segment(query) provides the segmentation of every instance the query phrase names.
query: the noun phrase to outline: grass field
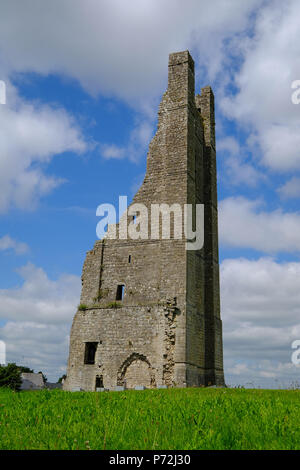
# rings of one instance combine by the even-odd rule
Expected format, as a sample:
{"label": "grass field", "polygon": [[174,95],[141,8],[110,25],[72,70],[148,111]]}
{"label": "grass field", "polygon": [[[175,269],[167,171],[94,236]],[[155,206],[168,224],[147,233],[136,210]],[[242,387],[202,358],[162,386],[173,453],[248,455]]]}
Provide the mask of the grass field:
{"label": "grass field", "polygon": [[300,390],[201,389],[181,389],[111,392],[64,392],[59,390],[22,392],[16,393],[0,388],[0,449],[102,449],[131,450],[150,449],[158,450],[223,449],[300,449]]}

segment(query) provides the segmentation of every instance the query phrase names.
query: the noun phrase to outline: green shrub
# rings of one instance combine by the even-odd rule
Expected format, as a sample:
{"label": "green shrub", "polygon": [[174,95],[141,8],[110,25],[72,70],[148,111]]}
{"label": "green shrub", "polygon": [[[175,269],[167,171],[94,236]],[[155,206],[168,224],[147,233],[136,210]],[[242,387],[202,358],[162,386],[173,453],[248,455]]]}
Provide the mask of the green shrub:
{"label": "green shrub", "polygon": [[10,363],[5,366],[0,366],[0,387],[7,387],[15,391],[21,390],[20,389],[22,383],[21,374],[20,366],[19,368],[15,363]]}
{"label": "green shrub", "polygon": [[111,302],[107,304],[106,304],[104,308],[121,308],[122,306],[123,305],[118,302],[114,301],[112,302]]}
{"label": "green shrub", "polygon": [[81,304],[78,306],[78,310],[83,311],[87,309],[89,307],[85,304]]}

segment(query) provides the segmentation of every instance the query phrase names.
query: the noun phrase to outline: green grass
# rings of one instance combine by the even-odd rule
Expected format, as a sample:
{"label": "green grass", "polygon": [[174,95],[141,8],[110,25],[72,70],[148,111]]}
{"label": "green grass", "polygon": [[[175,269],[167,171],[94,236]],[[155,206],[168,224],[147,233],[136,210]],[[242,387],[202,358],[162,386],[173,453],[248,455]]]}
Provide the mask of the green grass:
{"label": "green grass", "polygon": [[300,449],[300,390],[293,390],[195,389],[179,389],[113,392],[64,392],[59,390],[32,391],[15,393],[4,389],[0,389],[0,449],[149,449],[167,450],[172,449],[188,450],[195,449]]}

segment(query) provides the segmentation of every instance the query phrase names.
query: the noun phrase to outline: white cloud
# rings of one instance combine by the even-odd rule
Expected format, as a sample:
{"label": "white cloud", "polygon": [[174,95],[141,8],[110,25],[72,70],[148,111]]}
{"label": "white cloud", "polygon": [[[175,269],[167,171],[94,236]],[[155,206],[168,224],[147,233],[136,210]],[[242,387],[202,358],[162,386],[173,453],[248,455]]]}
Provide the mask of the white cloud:
{"label": "white cloud", "polygon": [[251,381],[255,384],[276,385],[274,379],[287,386],[300,379],[299,373],[300,369],[291,362],[292,349],[291,344],[296,339],[300,339],[300,295],[299,286],[300,262],[286,263],[278,263],[274,260],[269,258],[262,258],[252,261],[242,258],[240,259],[228,259],[222,262],[220,271],[221,289],[221,312],[223,323],[224,349],[224,355],[228,382],[244,384]]}
{"label": "white cloud", "polygon": [[[120,97],[140,110],[139,121],[131,133],[128,144],[120,147],[116,146],[114,142],[101,145],[100,150],[104,158],[128,158],[136,162],[145,151],[154,128],[153,103],[157,104],[157,99],[166,86],[168,53],[190,48],[196,61],[197,73],[201,75],[201,85],[205,85],[204,80],[212,80],[222,71],[222,83],[226,82],[223,66],[230,56],[226,50],[225,41],[244,31],[251,22],[251,14],[263,0],[249,0],[245,3],[238,0],[215,0],[213,4],[200,0],[189,0],[184,3],[180,0],[152,0],[133,0],[125,5],[123,0],[100,1],[94,0],[53,0],[42,7],[33,0],[12,0],[1,6],[0,29],[0,65],[8,77],[17,72],[34,72],[45,75],[55,73],[77,79],[89,93]],[[33,193],[46,194],[61,182],[58,178],[46,176],[39,171],[22,174],[19,184],[23,189],[21,195],[15,194],[17,206],[28,205]],[[0,208],[9,204],[4,195],[4,201],[0,201]],[[74,129],[74,125],[67,125],[67,130]],[[244,172],[252,171],[245,167]]]}
{"label": "white cloud", "polygon": [[227,136],[217,142],[217,151],[226,151],[232,155],[235,156],[240,154],[241,152],[240,144],[239,143],[235,138],[231,136]]}
{"label": "white cloud", "polygon": [[[288,0],[284,2],[275,0],[265,3],[265,6],[259,9],[252,38],[246,37],[241,39],[240,50],[244,61],[242,67],[234,76],[234,83],[239,92],[233,97],[226,96],[223,100],[223,110],[230,116],[237,120],[240,125],[244,125],[248,133],[253,132],[250,141],[255,141],[261,153],[261,162],[268,167],[277,171],[286,171],[300,168],[299,134],[300,118],[299,106],[293,104],[291,100],[292,92],[291,85],[294,80],[299,79],[300,65],[299,25],[300,5],[297,0]],[[257,147],[252,151],[257,154]]]}
{"label": "white cloud", "polygon": [[169,53],[193,47],[201,59],[202,65],[207,68],[209,75],[213,76],[220,71],[223,61],[226,57],[223,52],[225,38],[245,29],[249,21],[249,16],[257,5],[261,4],[262,0],[249,0],[245,3],[238,0],[215,0],[212,4],[202,0],[189,0],[184,3],[180,0],[132,0],[128,3],[121,0],[84,0],[53,0],[42,5],[33,0],[12,0],[1,5],[0,32],[0,49],[2,53],[2,61],[8,71],[32,71],[43,74],[58,73],[77,79],[85,89],[92,93],[112,94],[131,101],[143,99],[157,94],[161,89],[166,76],[166,61]]}
{"label": "white cloud", "polygon": [[125,157],[125,149],[114,144],[104,144],[100,146],[101,150],[101,155],[106,159],[121,159]]}
{"label": "white cloud", "polygon": [[241,197],[230,197],[221,201],[219,205],[219,215],[220,241],[227,246],[246,248],[250,248],[268,253],[287,252],[291,253],[300,251],[300,213],[296,212],[284,212],[280,209],[269,212],[261,210],[262,201],[251,200]]}
{"label": "white cloud", "polygon": [[[166,61],[170,52],[189,48],[198,65],[197,72],[202,80],[219,78],[220,91],[233,75],[238,91],[236,96],[223,100],[223,111],[252,133],[246,149],[242,148],[234,139],[224,139],[218,146],[230,154],[225,165],[234,183],[254,186],[262,176],[254,164],[243,157],[245,150],[257,148],[262,152],[261,162],[272,169],[283,171],[300,167],[299,140],[300,108],[291,103],[291,82],[299,78],[300,60],[298,35],[300,7],[296,0],[263,2],[258,0],[241,1],[237,0],[207,2],[198,0],[159,0],[105,1],[53,0],[42,5],[34,0],[11,0],[1,5],[0,28],[0,64],[8,77],[17,72],[55,73],[77,79],[88,92],[117,96],[138,107],[142,113],[141,122],[137,122],[127,145],[118,148],[114,142],[100,148],[105,158],[136,158],[151,138],[153,117],[151,113],[152,98],[164,90],[166,79]],[[221,267],[221,292],[226,368],[239,381],[266,379],[290,380],[299,377],[299,370],[290,361],[292,340],[300,338],[299,263],[280,264],[271,259],[255,260],[225,260]],[[56,155],[66,151],[81,152],[86,149],[86,143],[71,116],[64,111],[39,104],[31,104],[20,99],[8,81],[8,104],[0,107],[0,211],[6,211],[10,206],[29,207],[62,182],[59,178],[46,174],[44,167]],[[8,321],[0,330],[0,336],[8,345],[8,358],[46,372],[51,377],[56,378],[64,372],[68,351],[68,336],[80,291],[80,280],[77,276],[63,275],[53,282],[41,268],[29,264],[19,271],[24,279],[22,287],[0,290],[0,316]],[[266,212],[259,201],[251,201],[244,198],[228,198],[220,204],[220,238],[223,243],[231,246],[251,248],[269,253],[282,252],[299,252],[300,214],[278,211]],[[284,198],[296,194],[296,178],[277,190]],[[260,5],[251,39],[247,31],[250,15]],[[245,60],[237,73],[230,68],[233,53]],[[18,241],[2,238],[2,247],[21,249]]]}
{"label": "white cloud", "polygon": [[221,175],[226,185],[227,181],[231,185],[246,185],[250,187],[255,187],[261,181],[266,179],[266,176],[254,167],[251,163],[247,162],[247,150],[241,147],[238,141],[232,137],[226,137],[217,142],[217,151],[220,159],[224,153],[224,159],[225,173]]}
{"label": "white cloud", "polygon": [[[277,328],[283,326],[293,326],[295,322],[300,324],[300,292],[299,288],[300,266],[300,262],[278,263],[270,258],[262,258],[253,261],[242,258],[240,259],[230,259],[223,261],[221,267],[222,293],[226,311],[230,313],[230,320],[238,325],[240,320],[245,323],[251,323],[257,328],[264,327]],[[239,311],[243,311],[243,315],[241,317]]]}
{"label": "white cloud", "polygon": [[142,121],[136,124],[136,125],[132,130],[129,136],[128,144],[125,146],[118,146],[114,144],[102,144],[100,147],[100,151],[102,156],[107,159],[120,159],[127,158],[133,162],[137,162],[141,156],[146,151],[146,147],[148,146],[152,136],[153,132],[153,123],[148,117],[148,120],[144,117]]}
{"label": "white cloud", "polygon": [[14,362],[20,365],[29,367],[36,372],[41,371],[46,375],[49,381],[57,381],[59,377],[66,373],[66,368],[68,356],[69,342],[70,324],[57,325],[53,324],[47,325],[34,322],[18,321],[10,321],[0,328],[0,338],[6,342],[6,362]]}
{"label": "white cloud", "polygon": [[24,280],[23,286],[13,289],[0,289],[0,317],[9,320],[17,321],[36,322],[41,324],[62,323],[69,322],[74,314],[74,310],[79,301],[81,282],[77,276],[64,274],[56,281],[50,280],[45,272],[41,269],[29,263],[18,270],[19,273]]}
{"label": "white cloud", "polygon": [[7,355],[7,362],[14,362],[31,367],[36,371],[42,370],[50,380],[56,380],[65,372],[68,354],[70,326],[79,301],[81,284],[80,277],[73,275],[63,274],[56,280],[50,280],[44,270],[29,263],[18,270],[24,281],[21,287],[0,290],[0,318],[6,321],[5,325],[0,328],[0,339],[6,343]]}
{"label": "white cloud", "polygon": [[4,251],[12,249],[16,254],[20,255],[25,253],[28,252],[29,248],[27,244],[23,242],[19,242],[8,235],[4,235],[4,236],[0,238],[0,251]]}
{"label": "white cloud", "polygon": [[87,147],[79,129],[70,115],[62,109],[54,109],[49,106],[36,103],[31,104],[21,99],[17,94],[16,89],[7,82],[7,105],[0,105],[0,184],[1,188],[0,199],[0,213],[6,212],[12,205],[24,209],[29,209],[35,206],[40,197],[48,193],[63,182],[61,178],[47,175],[44,168],[45,164],[49,163],[54,156],[70,150],[79,153],[83,152]]}
{"label": "white cloud", "polygon": [[299,116],[295,117],[295,123],[290,123],[272,124],[271,122],[266,126],[258,139],[260,142],[263,154],[263,162],[269,167],[281,171],[287,171],[300,168],[300,137],[299,133],[300,119],[300,108],[299,110]]}
{"label": "white cloud", "polygon": [[[244,384],[250,381],[259,384],[274,385],[275,379],[288,385],[298,379],[299,369],[291,363],[291,344],[296,339],[300,339],[300,294],[299,287],[300,263],[288,263],[280,264],[269,258],[262,258],[255,261],[243,259],[227,259],[221,265],[221,309],[224,332],[224,353],[226,378],[228,383]],[[19,270],[24,280],[22,287],[0,291],[0,317],[7,319],[7,323],[0,329],[0,338],[7,344],[7,359],[45,372],[50,380],[55,380],[65,372],[68,353],[70,327],[79,299],[81,282],[78,276],[63,275],[54,281],[49,279],[43,270],[31,264],[27,264]]]}
{"label": "white cloud", "polygon": [[293,177],[283,185],[277,189],[280,196],[284,199],[295,198],[299,198],[300,196],[300,178],[298,177]]}

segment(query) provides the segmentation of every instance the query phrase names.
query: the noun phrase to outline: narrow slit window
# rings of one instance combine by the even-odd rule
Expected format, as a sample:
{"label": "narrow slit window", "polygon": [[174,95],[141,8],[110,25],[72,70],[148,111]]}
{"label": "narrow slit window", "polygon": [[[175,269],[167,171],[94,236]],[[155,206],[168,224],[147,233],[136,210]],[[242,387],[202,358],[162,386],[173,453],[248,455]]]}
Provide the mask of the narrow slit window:
{"label": "narrow slit window", "polygon": [[128,259],[128,263],[131,263],[131,255],[129,255]]}
{"label": "narrow slit window", "polygon": [[103,376],[102,375],[100,376],[96,376],[96,389],[99,388],[104,388],[103,380]]}
{"label": "narrow slit window", "polygon": [[98,343],[96,342],[86,342],[85,345],[85,352],[84,363],[87,364],[95,364],[95,359],[97,348]]}
{"label": "narrow slit window", "polygon": [[121,284],[123,285],[118,285],[117,287],[116,300],[118,301],[123,300],[125,289],[125,285]]}

